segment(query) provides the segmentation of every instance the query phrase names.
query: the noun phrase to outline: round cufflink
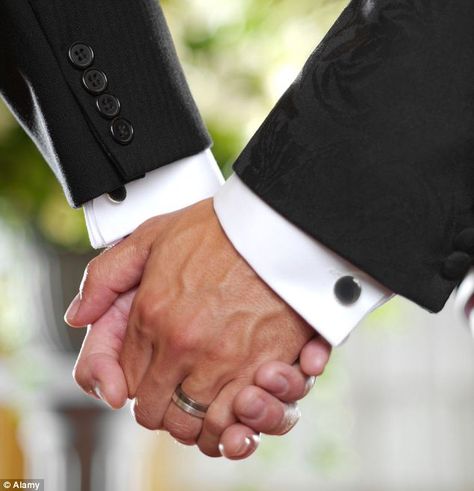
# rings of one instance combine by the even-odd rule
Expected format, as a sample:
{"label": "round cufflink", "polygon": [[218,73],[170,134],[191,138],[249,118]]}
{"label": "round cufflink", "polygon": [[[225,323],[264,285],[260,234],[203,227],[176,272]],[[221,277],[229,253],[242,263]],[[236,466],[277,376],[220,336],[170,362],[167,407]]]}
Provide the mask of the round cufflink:
{"label": "round cufflink", "polygon": [[121,203],[125,200],[127,196],[127,192],[125,186],[122,186],[109,193],[107,193],[107,197],[112,203],[117,204]]}
{"label": "round cufflink", "polygon": [[346,306],[354,304],[359,298],[361,294],[362,290],[361,286],[358,280],[352,276],[344,276],[338,280],[335,284],[334,289],[334,293],[337,299],[341,304]]}

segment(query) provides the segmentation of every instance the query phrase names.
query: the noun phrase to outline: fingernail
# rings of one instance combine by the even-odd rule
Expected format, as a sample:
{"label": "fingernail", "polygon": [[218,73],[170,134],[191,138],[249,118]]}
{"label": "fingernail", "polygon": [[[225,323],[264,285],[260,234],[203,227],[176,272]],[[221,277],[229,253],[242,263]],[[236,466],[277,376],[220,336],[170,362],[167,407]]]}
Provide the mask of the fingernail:
{"label": "fingernail", "polygon": [[316,381],[316,377],[315,376],[311,376],[307,378],[305,386],[305,391],[306,393],[310,391],[314,386]]}
{"label": "fingernail", "polygon": [[251,446],[253,447],[257,447],[259,444],[261,440],[260,434],[254,434],[249,437],[251,441]]}
{"label": "fingernail", "polygon": [[79,309],[81,301],[80,294],[78,293],[72,301],[67,310],[64,316],[64,319],[66,323],[70,324],[74,322],[74,319]]}
{"label": "fingernail", "polygon": [[255,449],[258,445],[260,441],[260,436],[255,434],[248,437],[246,437],[239,448],[237,452],[236,457],[242,456],[243,455],[251,450]]}
{"label": "fingernail", "polygon": [[92,390],[97,397],[102,400],[103,400],[103,397],[99,384],[96,382],[93,387]]}
{"label": "fingernail", "polygon": [[243,416],[251,419],[255,419],[261,415],[265,407],[265,403],[264,400],[259,397],[255,399],[254,398],[253,402],[246,407],[243,412]]}
{"label": "fingernail", "polygon": [[96,382],[93,387],[93,389],[92,389],[95,395],[103,402],[107,405],[107,406],[112,407],[107,401],[104,397],[99,384],[100,383]]}
{"label": "fingernail", "polygon": [[225,450],[224,445],[223,443],[219,443],[218,445],[218,449],[221,455],[225,457]]}
{"label": "fingernail", "polygon": [[285,377],[281,375],[276,375],[274,381],[274,390],[276,394],[283,394],[287,392],[289,387],[288,383]]}
{"label": "fingernail", "polygon": [[[238,448],[235,454],[231,457],[237,457],[241,456],[245,453],[252,443],[251,439],[249,437],[245,437],[245,438],[242,443]],[[225,452],[225,449],[223,443],[219,443],[218,448],[221,455],[227,458],[228,458]]]}
{"label": "fingernail", "polygon": [[251,445],[251,441],[249,437],[245,437],[245,438],[242,443],[237,450],[236,455],[237,457],[243,455]]}

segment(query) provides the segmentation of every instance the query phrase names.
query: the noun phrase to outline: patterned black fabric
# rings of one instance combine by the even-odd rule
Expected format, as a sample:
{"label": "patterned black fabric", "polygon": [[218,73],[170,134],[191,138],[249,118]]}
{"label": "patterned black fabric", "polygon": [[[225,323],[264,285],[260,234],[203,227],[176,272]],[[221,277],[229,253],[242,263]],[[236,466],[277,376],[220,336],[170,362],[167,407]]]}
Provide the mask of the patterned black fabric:
{"label": "patterned black fabric", "polygon": [[243,181],[271,206],[296,225],[392,289],[431,311],[439,311],[460,279],[444,277],[443,266],[454,250],[453,242],[457,234],[474,222],[474,1],[470,0],[353,0],[309,59],[298,78],[281,99],[238,159],[234,168]]}

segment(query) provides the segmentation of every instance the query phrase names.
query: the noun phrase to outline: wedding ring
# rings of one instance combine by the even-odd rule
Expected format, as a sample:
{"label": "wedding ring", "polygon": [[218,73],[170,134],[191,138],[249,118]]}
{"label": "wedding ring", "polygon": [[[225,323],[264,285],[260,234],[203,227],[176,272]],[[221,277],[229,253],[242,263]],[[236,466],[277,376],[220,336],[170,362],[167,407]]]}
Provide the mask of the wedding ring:
{"label": "wedding ring", "polygon": [[189,414],[196,417],[203,419],[205,418],[209,405],[205,405],[198,402],[189,397],[183,390],[180,383],[176,389],[172,396],[172,400],[180,409]]}

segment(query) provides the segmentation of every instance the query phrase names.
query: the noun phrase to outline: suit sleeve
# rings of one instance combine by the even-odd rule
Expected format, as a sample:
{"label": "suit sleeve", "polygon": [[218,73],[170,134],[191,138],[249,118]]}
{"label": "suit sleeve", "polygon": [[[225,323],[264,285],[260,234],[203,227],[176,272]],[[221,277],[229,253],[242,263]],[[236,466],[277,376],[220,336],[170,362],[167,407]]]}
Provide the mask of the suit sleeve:
{"label": "suit sleeve", "polygon": [[[60,181],[71,205],[78,206],[100,195],[112,191],[152,170],[204,150],[210,146],[211,142],[189,90],[160,6],[153,0],[0,0],[0,92],[16,117],[35,142]],[[82,48],[83,52],[71,52],[74,46]]]}
{"label": "suit sleeve", "polygon": [[311,56],[297,79],[283,96],[237,160],[234,169],[244,183],[275,210],[301,229],[393,291],[402,295],[431,311],[438,312],[469,268],[474,250],[474,4],[471,0],[444,2],[433,0],[353,0]]}

